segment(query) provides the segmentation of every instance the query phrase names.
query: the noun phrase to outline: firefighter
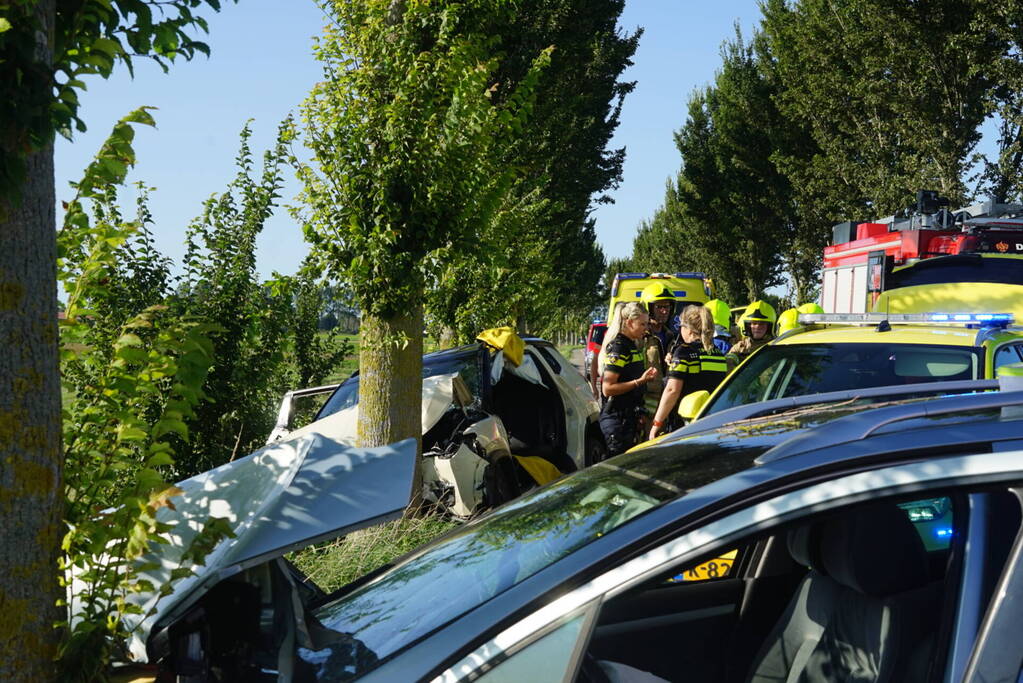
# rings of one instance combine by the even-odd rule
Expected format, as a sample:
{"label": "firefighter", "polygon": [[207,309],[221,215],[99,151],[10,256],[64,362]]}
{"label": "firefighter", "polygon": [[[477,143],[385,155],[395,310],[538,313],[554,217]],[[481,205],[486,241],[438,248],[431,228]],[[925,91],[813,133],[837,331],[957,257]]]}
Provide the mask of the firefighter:
{"label": "firefighter", "polygon": [[738,322],[743,338],[731,347],[726,357],[728,361],[730,369],[736,366],[752,353],[773,339],[773,331],[776,320],[776,314],[774,308],[764,300],[757,300],[748,305]]}
{"label": "firefighter", "polygon": [[646,335],[649,316],[644,306],[638,302],[631,302],[623,306],[612,326],[617,329],[609,329],[605,346],[606,359],[602,375],[601,392],[607,399],[601,411],[600,426],[608,448],[608,455],[613,456],[626,451],[636,443],[638,416],[642,410],[645,385],[658,375],[656,367],[645,368],[645,360],[638,345]]}
{"label": "firefighter", "polygon": [[671,326],[670,322],[673,316],[676,300],[673,292],[665,284],[653,283],[642,289],[641,300],[647,307],[650,318],[650,326],[651,332],[659,340],[662,351],[666,351],[668,344],[675,335],[675,331]]}
{"label": "firefighter", "polygon": [[641,295],[641,301],[646,304],[649,316],[648,332],[643,341],[641,350],[646,362],[646,367],[656,367],[659,375],[647,385],[644,401],[645,415],[652,415],[659,403],[664,386],[665,362],[669,343],[676,334],[668,324],[673,315],[676,301],[672,290],[660,283],[652,283],[644,288]]}
{"label": "firefighter", "polygon": [[719,299],[714,299],[703,304],[711,313],[714,323],[714,333],[713,342],[715,346],[723,354],[727,354],[734,342],[732,336],[730,329],[731,315],[730,309],[727,303]]}
{"label": "firefighter", "polygon": [[815,302],[809,302],[801,305],[796,309],[799,314],[821,314],[825,313],[824,309],[820,305]]}
{"label": "firefighter", "polygon": [[778,316],[777,323],[777,334],[780,336],[789,331],[801,327],[798,320],[799,312],[796,308],[791,308],[786,310]]}
{"label": "firefighter", "polygon": [[666,424],[675,419],[675,410],[679,400],[690,393],[702,390],[713,391],[726,375],[728,370],[725,358],[713,343],[714,321],[709,309],[704,306],[693,305],[686,307],[681,316],[679,334],[681,342],[675,345],[668,362],[667,382],[659,406],[655,412],[648,438],[653,439],[668,426],[669,431],[672,425]]}

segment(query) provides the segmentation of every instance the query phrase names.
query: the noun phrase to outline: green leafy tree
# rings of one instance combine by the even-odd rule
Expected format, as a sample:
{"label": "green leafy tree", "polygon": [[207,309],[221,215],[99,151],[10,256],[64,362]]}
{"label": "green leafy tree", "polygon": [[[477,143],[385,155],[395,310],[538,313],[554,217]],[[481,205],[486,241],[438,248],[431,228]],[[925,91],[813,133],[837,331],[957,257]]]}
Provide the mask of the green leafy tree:
{"label": "green leafy tree", "polygon": [[[62,257],[58,261],[58,277],[68,296],[60,332],[65,401],[63,413],[66,507],[60,568],[67,595],[57,668],[60,681],[91,681],[105,678],[107,666],[129,633],[123,617],[142,612],[129,598],[138,590],[154,589],[138,576],[138,560],[152,545],[165,542],[155,516],[159,507],[170,506],[177,490],[166,481],[173,471],[175,444],[188,438],[187,422],[204,396],[201,389],[212,361],[212,346],[206,335],[210,326],[174,316],[165,304],[149,305],[151,296],[125,278],[124,253],[136,256],[130,272],[151,284],[165,284],[166,262],[152,250],[144,210],[136,221],[123,221],[112,200],[134,160],[132,124],[153,125],[149,114],[141,109],[118,123],[77,186],[58,237]],[[204,556],[197,545],[185,553],[200,565]],[[117,303],[135,310],[127,313]],[[172,583],[161,588],[169,593]]]}
{"label": "green leafy tree", "polygon": [[248,124],[243,128],[236,175],[224,192],[213,194],[204,204],[203,211],[188,227],[183,265],[185,273],[171,302],[179,314],[217,323],[218,327],[210,334],[218,356],[204,389],[209,399],[197,407],[190,443],[183,445],[179,460],[183,476],[198,473],[260,447],[273,426],[276,405],[292,379],[285,362],[292,339],[294,285],[288,277],[261,284],[256,269],[256,240],[275,207],[283,180],[281,167],[286,155],[290,124],[283,124],[274,147],[264,153],[262,167],[258,170],[248,141],[252,132]]}
{"label": "green leafy tree", "polygon": [[524,80],[514,89],[496,80],[498,40],[480,30],[512,15],[512,4],[495,0],[467,0],[460,2],[385,0],[333,0],[323,5],[331,21],[315,50],[327,77],[313,89],[303,108],[307,143],[314,157],[314,166],[302,166],[305,233],[329,274],[349,284],[362,312],[359,367],[361,372],[358,441],[370,447],[420,435],[421,367],[424,295],[428,281],[441,274],[443,260],[472,249],[514,180],[514,170],[501,164],[511,143],[519,138],[547,52],[540,54]]}
{"label": "green leafy tree", "polygon": [[151,57],[163,65],[208,50],[192,37],[196,30],[205,30],[205,22],[193,11],[206,6],[219,9],[219,0],[83,0],[74,3],[51,0],[12,0],[0,6],[0,128],[0,335],[6,340],[0,358],[0,589],[0,680],[38,682],[52,679],[58,636],[52,625],[60,616],[54,603],[59,594],[54,572],[59,551],[62,487],[61,427],[56,294],[56,232],[52,141],[55,132],[83,128],[76,97],[88,76],[109,76],[116,63]]}
{"label": "green leafy tree", "polygon": [[805,121],[820,152],[791,167],[792,181],[819,202],[848,217],[865,219],[891,214],[909,205],[917,188],[937,189],[959,206],[969,197],[965,180],[980,133],[979,128],[990,108],[995,65],[1007,51],[1000,13],[981,0],[932,0],[927,2],[891,3],[878,0],[857,0],[837,4],[826,0],[766,1],[763,28],[781,86],[778,102],[783,114],[795,120]]}
{"label": "green leafy tree", "polygon": [[771,161],[775,150],[774,130],[782,123],[773,102],[771,86],[760,71],[753,48],[738,36],[722,49],[723,62],[712,86],[693,93],[689,101],[687,120],[674,138],[682,157],[682,167],[675,182],[668,185],[665,202],[649,224],[642,226],[633,246],[635,261],[678,271],[683,265],[706,273],[715,279],[720,295],[730,301],[749,301],[760,297],[766,288],[782,283],[780,252],[792,239],[791,190],[788,180]]}
{"label": "green leafy tree", "polygon": [[495,78],[502,83],[517,84],[529,73],[538,52],[551,45],[555,50],[540,82],[528,125],[517,143],[506,152],[504,164],[524,171],[485,234],[486,248],[469,257],[469,263],[448,262],[449,274],[430,290],[427,308],[432,324],[455,331],[460,340],[471,339],[481,328],[508,323],[535,333],[548,334],[563,326],[563,317],[584,315],[599,298],[599,281],[605,266],[590,214],[595,204],[612,201],[605,193],[620,183],[625,149],[609,149],[610,140],[618,125],[622,101],[636,84],[619,80],[635,52],[641,31],[625,35],[616,27],[625,3],[621,0],[526,0],[516,3],[514,32],[497,23],[487,29],[500,37],[499,49],[504,53]]}

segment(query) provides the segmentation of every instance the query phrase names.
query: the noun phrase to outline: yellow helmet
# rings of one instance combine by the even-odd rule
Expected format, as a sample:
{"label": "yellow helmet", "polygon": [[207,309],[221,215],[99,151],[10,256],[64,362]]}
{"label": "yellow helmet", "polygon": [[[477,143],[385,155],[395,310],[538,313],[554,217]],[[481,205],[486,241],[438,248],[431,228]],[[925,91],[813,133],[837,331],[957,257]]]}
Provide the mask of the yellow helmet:
{"label": "yellow helmet", "polygon": [[780,335],[786,332],[801,326],[798,320],[798,318],[800,311],[795,308],[790,308],[782,313],[778,318],[777,325],[777,333]]}
{"label": "yellow helmet", "polygon": [[768,302],[762,300],[758,300],[749,304],[738,321],[740,329],[745,336],[751,336],[748,327],[751,322],[767,322],[769,326],[768,334],[772,333],[777,319],[777,315],[774,309]]}
{"label": "yellow helmet", "polygon": [[674,304],[676,299],[673,291],[666,285],[662,283],[652,283],[643,288],[641,295],[641,301],[649,307],[653,303],[661,301],[668,301]]}
{"label": "yellow helmet", "polygon": [[824,309],[820,305],[815,302],[801,304],[796,310],[801,314],[821,314],[825,313]]}
{"label": "yellow helmet", "polygon": [[712,315],[715,325],[719,326],[727,330],[729,330],[731,314],[730,309],[726,302],[719,299],[715,299],[705,302],[704,306],[709,309]]}

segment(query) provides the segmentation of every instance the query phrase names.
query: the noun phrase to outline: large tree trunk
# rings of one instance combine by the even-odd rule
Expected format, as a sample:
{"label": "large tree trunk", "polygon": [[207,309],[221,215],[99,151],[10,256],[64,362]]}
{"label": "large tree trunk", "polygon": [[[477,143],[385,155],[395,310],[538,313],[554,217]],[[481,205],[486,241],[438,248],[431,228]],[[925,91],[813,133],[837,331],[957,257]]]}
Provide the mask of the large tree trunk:
{"label": "large tree trunk", "polygon": [[[58,360],[55,217],[53,153],[52,145],[27,157],[27,178],[21,189],[21,202],[0,202],[0,681],[45,681],[53,678],[58,636],[53,624],[62,616],[55,603],[61,593],[56,578],[62,518],[62,469],[60,395]],[[19,131],[6,130],[0,143],[2,156],[25,153],[24,140]],[[54,0],[43,0],[35,8],[48,30],[39,34],[42,39],[51,36],[54,23]],[[52,37],[37,53],[49,62]]]}
{"label": "large tree trunk", "polygon": [[[364,447],[380,446],[411,437],[417,438],[419,458],[422,450],[422,421],[421,416],[422,394],[423,312],[422,303],[410,303],[403,314],[389,318],[364,313],[361,322],[359,362],[360,381],[359,400],[358,444]],[[413,482],[413,505],[417,505],[421,498],[422,469],[417,466]]]}

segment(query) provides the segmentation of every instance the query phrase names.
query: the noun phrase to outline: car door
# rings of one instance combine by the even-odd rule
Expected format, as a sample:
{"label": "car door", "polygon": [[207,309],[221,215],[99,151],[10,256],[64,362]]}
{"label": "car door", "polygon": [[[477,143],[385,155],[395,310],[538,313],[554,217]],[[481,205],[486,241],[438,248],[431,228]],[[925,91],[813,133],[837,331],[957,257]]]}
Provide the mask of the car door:
{"label": "car door", "polygon": [[[927,680],[959,680],[968,667],[989,663],[988,633],[998,616],[1009,618],[999,586],[1004,585],[1003,566],[1013,570],[1019,563],[1020,506],[1010,487],[1023,483],[1023,450],[997,453],[979,453],[836,474],[814,484],[795,488],[751,503],[734,512],[655,546],[650,550],[610,568],[596,578],[553,600],[492,636],[476,650],[452,663],[436,681],[471,680],[499,663],[507,672],[513,669],[520,654],[532,651],[528,648],[590,605],[599,604],[599,612],[572,632],[564,649],[586,648],[586,655],[574,658],[575,668],[542,680],[588,680],[584,662],[612,657],[614,663],[647,673],[673,660],[680,665],[660,678],[694,681],[715,679],[723,673],[744,681],[747,662],[729,662],[735,647],[743,645],[740,623],[754,596],[749,587],[768,588],[762,579],[773,575],[788,547],[781,539],[792,530],[879,501],[902,505],[908,519],[928,501],[943,498],[958,500],[959,528],[933,527],[934,535],[961,539],[960,554],[938,578],[920,575],[920,581],[941,596],[935,617],[922,625],[933,630],[934,656],[913,663]],[[744,563],[738,588],[712,582],[678,586],[663,610],[643,594],[668,578],[735,547],[753,548],[758,560]],[[683,637],[698,628],[728,614],[732,628],[713,629],[719,642],[704,653],[719,660],[699,671],[684,668],[690,660],[685,639],[661,640],[655,631],[668,625],[660,615],[683,627]],[[629,649],[643,634],[641,619],[646,620],[647,631],[662,651],[656,655]],[[630,639],[614,650],[599,645],[615,625],[625,626]],[[753,661],[769,642],[745,642],[746,658]],[[753,629],[761,640],[776,629],[761,615],[762,628]],[[880,556],[867,559],[882,568],[898,558]],[[807,572],[789,557],[787,572]],[[693,643],[707,643],[691,635]]]}

